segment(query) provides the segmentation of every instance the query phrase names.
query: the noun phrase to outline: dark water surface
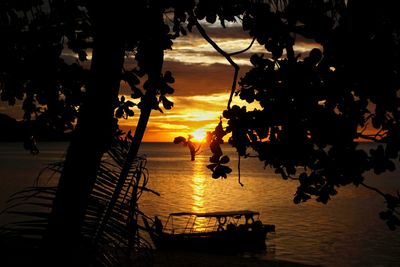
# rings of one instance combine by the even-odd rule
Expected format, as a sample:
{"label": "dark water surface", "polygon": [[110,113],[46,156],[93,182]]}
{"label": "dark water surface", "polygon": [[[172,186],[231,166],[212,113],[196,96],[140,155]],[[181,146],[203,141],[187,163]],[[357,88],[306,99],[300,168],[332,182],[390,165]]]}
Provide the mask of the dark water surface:
{"label": "dark water surface", "polygon": [[[339,193],[332,201],[325,205],[312,201],[298,205],[293,204],[292,198],[297,186],[296,181],[284,181],[270,169],[265,169],[256,158],[241,161],[242,188],[237,181],[236,160],[232,148],[226,147],[226,152],[231,155],[233,172],[228,179],[213,180],[207,167],[209,151],[204,151],[197,157],[195,162],[191,162],[188,150],[180,145],[165,143],[144,143],[140,152],[147,155],[148,161],[147,166],[150,176],[149,187],[159,192],[162,196],[143,195],[140,204],[142,209],[150,215],[165,216],[172,212],[187,211],[203,212],[246,209],[261,211],[261,220],[265,223],[276,225],[276,233],[269,236],[268,242],[268,254],[260,257],[281,259],[327,266],[400,266],[400,229],[395,232],[389,231],[377,214],[385,208],[382,198],[374,192],[352,186],[339,188]],[[40,169],[48,162],[60,160],[65,152],[66,143],[39,143],[41,153],[37,156],[32,156],[25,152],[20,143],[0,143],[0,208],[4,208],[4,203],[10,194],[26,186],[31,186]],[[385,191],[395,192],[400,186],[400,172],[397,171],[378,178],[372,176],[367,179],[367,183],[376,186]],[[372,144],[363,144],[367,148]]]}

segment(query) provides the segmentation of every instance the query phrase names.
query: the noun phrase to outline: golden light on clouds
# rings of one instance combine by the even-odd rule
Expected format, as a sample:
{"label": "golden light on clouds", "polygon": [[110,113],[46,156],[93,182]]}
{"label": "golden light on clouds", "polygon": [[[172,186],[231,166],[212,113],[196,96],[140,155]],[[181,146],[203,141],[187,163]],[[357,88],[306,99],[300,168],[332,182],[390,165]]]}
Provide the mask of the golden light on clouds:
{"label": "golden light on clouds", "polygon": [[[175,103],[173,109],[166,111],[162,114],[154,110],[144,141],[162,141],[171,142],[177,136],[185,136],[194,135],[199,142],[205,136],[206,131],[213,131],[218,123],[223,111],[226,107],[229,97],[233,74],[233,69],[224,57],[220,55],[194,30],[191,34],[176,39],[172,50],[166,51],[164,69],[172,71],[176,81],[174,85],[175,95],[169,98]],[[223,49],[229,53],[239,51],[248,47],[252,40],[247,33],[242,31],[240,23],[233,23],[228,25],[226,30],[217,25],[203,25],[212,39]],[[244,75],[251,67],[249,59],[254,53],[264,53],[268,58],[269,54],[262,46],[255,42],[251,49],[245,53],[234,57],[234,61],[241,67],[239,76]],[[310,50],[318,46],[313,42],[300,37],[295,47],[295,54],[300,53],[303,59]],[[237,97],[233,100],[232,105],[237,104],[241,105],[246,104]],[[256,104],[247,105],[248,110],[260,107]]]}
{"label": "golden light on clouds", "polygon": [[[154,110],[152,113],[144,139],[144,141],[151,142],[172,142],[175,137],[180,136],[188,137],[191,134],[196,137],[196,142],[203,138],[207,131],[213,131],[217,125],[222,112],[226,105],[227,98],[227,94],[216,95],[186,96],[179,96],[171,97],[171,100],[174,101],[174,107],[170,110],[164,110],[164,113]],[[139,117],[140,111],[135,109],[135,116],[126,120],[122,119],[118,122],[123,130],[134,129],[135,126]],[[124,96],[128,99],[129,99],[129,96]]]}
{"label": "golden light on clouds", "polygon": [[[196,139],[192,141],[200,142],[204,138],[207,131],[213,131],[217,125],[227,104],[229,94],[225,93],[220,94],[189,96],[177,96],[169,98],[174,101],[174,107],[170,110],[164,110],[164,113],[153,110],[144,139],[147,142],[172,142],[175,137],[180,136],[187,137],[192,134]],[[135,116],[126,120],[122,119],[118,122],[123,130],[134,129],[139,117],[140,111],[135,109]],[[231,104],[237,104],[241,106],[246,105],[248,110],[252,110],[260,107],[256,104],[247,104],[236,97]],[[131,100],[127,94],[125,98]]]}
{"label": "golden light on clouds", "polygon": [[[197,33],[196,29],[192,29],[194,31],[186,36],[182,36],[175,40],[174,41],[173,49],[165,51],[165,60],[167,61],[178,62],[188,64],[198,64],[207,66],[214,64],[219,64],[230,65],[226,59],[215,51],[213,47]],[[227,53],[231,53],[241,51],[249,46],[253,39],[247,34],[249,33],[242,31],[240,23],[229,23],[225,29],[222,29],[218,23],[212,25],[205,23],[201,23],[215,43]],[[264,46],[255,41],[251,48],[251,49],[242,54],[233,57],[234,61],[241,66],[251,66],[249,58],[252,54],[257,53],[267,54],[269,56],[272,54],[264,49]],[[295,53],[305,57],[312,48],[321,48],[321,46],[312,41],[299,36],[294,48]]]}
{"label": "golden light on clouds", "polygon": [[189,108],[185,108],[187,109],[183,110],[184,114],[187,114],[185,115],[182,114],[182,116],[188,121],[193,121],[197,122],[204,121],[208,121],[217,120],[220,110],[214,111],[207,111],[195,109],[193,110]]}
{"label": "golden light on clouds", "polygon": [[[181,62],[188,64],[198,64],[205,65],[220,64],[229,65],[229,62],[222,56],[215,52],[214,48],[204,40],[198,37],[185,36],[179,39],[174,43],[174,48],[165,52],[165,59],[169,61]],[[242,50],[248,47],[251,42],[251,38],[248,37],[243,39],[223,38],[214,38],[213,40],[224,50],[229,53],[230,53]],[[238,65],[247,66],[251,65],[248,59],[238,56],[233,58]],[[251,50],[251,54],[256,53],[265,53],[265,49],[261,46],[257,44],[254,44]],[[248,57],[251,55],[247,52]]]}
{"label": "golden light on clouds", "polygon": [[[170,110],[164,110],[164,114],[154,110],[147,127],[144,141],[153,141],[172,142],[175,136],[187,136],[193,133],[199,140],[206,131],[213,131],[218,123],[223,111],[226,107],[230,93],[234,71],[225,58],[217,53],[212,46],[207,43],[193,28],[193,32],[174,40],[173,50],[166,50],[163,71],[171,71],[175,79],[174,87],[175,93],[167,98],[174,102],[174,107]],[[229,53],[239,51],[248,47],[252,39],[247,32],[243,32],[240,23],[227,23],[227,28],[223,30],[218,23],[211,25],[204,22],[203,26],[211,38],[223,49]],[[249,59],[254,53],[264,53],[268,58],[269,54],[262,45],[255,42],[251,49],[243,54],[232,57],[240,67],[239,77],[243,76],[251,67]],[[317,47],[315,43],[301,37],[295,47],[296,53],[301,53],[303,59],[312,48]],[[118,122],[124,131],[134,130],[141,111],[134,107],[135,116],[126,120],[122,119]],[[21,109],[0,106],[0,111],[19,119],[23,118]],[[77,62],[77,55],[68,49],[63,52],[63,57],[66,62],[73,63]],[[125,68],[130,69],[135,66],[134,53],[130,53],[126,59]],[[122,82],[120,93],[128,99],[131,92],[128,85]],[[90,68],[91,52],[88,50],[88,62],[82,63],[85,67]],[[233,100],[232,104],[244,104],[238,97]],[[248,105],[248,109],[255,109],[258,105]],[[137,99],[131,101],[138,103]]]}

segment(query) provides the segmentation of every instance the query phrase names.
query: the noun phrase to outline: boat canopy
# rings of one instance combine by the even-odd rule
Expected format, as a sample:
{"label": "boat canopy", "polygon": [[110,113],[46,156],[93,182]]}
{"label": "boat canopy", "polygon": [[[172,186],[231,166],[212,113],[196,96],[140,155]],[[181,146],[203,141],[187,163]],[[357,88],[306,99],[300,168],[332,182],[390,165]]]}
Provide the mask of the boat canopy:
{"label": "boat canopy", "polygon": [[168,216],[188,216],[207,217],[225,217],[244,216],[250,216],[259,215],[260,213],[255,211],[245,210],[240,210],[238,211],[231,211],[211,212],[202,213],[194,212],[182,212],[172,213]]}

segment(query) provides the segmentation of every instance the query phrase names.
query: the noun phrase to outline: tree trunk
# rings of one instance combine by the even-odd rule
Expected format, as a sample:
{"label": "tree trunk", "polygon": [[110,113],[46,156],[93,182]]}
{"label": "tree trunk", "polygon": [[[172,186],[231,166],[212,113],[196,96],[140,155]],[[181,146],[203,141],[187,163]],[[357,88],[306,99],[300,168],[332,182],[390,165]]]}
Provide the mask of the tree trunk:
{"label": "tree trunk", "polygon": [[[80,110],[79,118],[73,139],[67,151],[64,168],[59,181],[56,197],[54,201],[47,234],[44,240],[44,246],[50,257],[48,261],[49,265],[58,266],[78,266],[79,259],[73,257],[79,257],[79,247],[81,243],[80,232],[88,202],[89,196],[93,187],[101,158],[111,142],[115,127],[114,110],[119,90],[121,74],[124,58],[124,49],[123,32],[119,21],[100,18],[102,12],[98,12],[98,19],[95,23],[95,30],[93,54],[91,66],[91,75],[86,97]],[[119,8],[115,7],[107,10],[107,17],[115,18],[119,16],[118,12]]]}
{"label": "tree trunk", "polygon": [[154,99],[156,96],[159,82],[161,75],[164,59],[164,50],[161,39],[163,35],[164,28],[163,13],[161,9],[157,7],[153,7],[149,12],[147,19],[148,19],[147,27],[151,33],[142,40],[139,49],[146,50],[144,51],[145,57],[142,65],[145,69],[148,76],[148,81],[151,85],[146,92],[142,100],[142,106],[140,116],[136,128],[134,136],[118,180],[116,187],[108,205],[108,210],[105,211],[105,214],[100,224],[99,233],[103,232],[105,225],[111,216],[112,210],[117,201],[124,184],[129,175],[129,171],[133,163],[137,156],[151,113],[153,106]]}
{"label": "tree trunk", "polygon": [[[88,266],[87,262],[81,261],[88,256],[83,254],[86,248],[82,241],[81,230],[90,194],[94,185],[101,158],[111,142],[115,127],[114,110],[119,90],[120,81],[124,58],[124,35],[129,34],[126,30],[127,10],[129,6],[123,6],[124,0],[120,0],[112,5],[99,7],[103,3],[93,1],[94,12],[96,20],[94,45],[91,69],[91,79],[89,84],[87,97],[82,106],[75,134],[67,152],[64,168],[60,178],[56,197],[54,201],[47,234],[44,240],[44,247],[48,258],[45,262],[50,266]],[[163,51],[162,42],[160,38],[163,34],[163,16],[161,8],[149,12],[147,33],[142,44],[149,53],[145,59],[146,71],[149,80],[156,81],[160,78],[163,61]],[[136,157],[151,113],[153,100],[156,95],[157,88],[152,87],[146,93],[143,99],[143,106],[128,157],[125,164],[126,166],[120,175],[120,182],[126,179],[127,171]],[[118,196],[118,187],[114,194]]]}

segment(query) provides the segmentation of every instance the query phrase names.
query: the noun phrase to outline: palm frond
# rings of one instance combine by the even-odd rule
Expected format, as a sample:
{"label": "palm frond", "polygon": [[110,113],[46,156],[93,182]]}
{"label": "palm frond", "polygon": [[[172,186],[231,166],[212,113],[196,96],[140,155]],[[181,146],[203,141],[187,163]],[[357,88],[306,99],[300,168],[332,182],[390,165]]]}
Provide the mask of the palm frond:
{"label": "palm frond", "polygon": [[[150,263],[151,245],[144,237],[145,226],[139,224],[138,216],[148,217],[139,210],[138,201],[143,192],[148,192],[160,195],[147,187],[149,176],[146,166],[146,158],[138,157],[130,167],[128,174],[128,178],[124,180],[122,188],[115,203],[110,200],[116,188],[120,174],[124,166],[129,147],[129,140],[117,140],[104,157],[100,166],[95,184],[89,200],[84,223],[81,232],[85,245],[94,257],[91,261],[94,266],[121,266],[121,260],[126,261],[139,259],[144,263]],[[18,220],[0,226],[0,237],[4,237],[22,242],[29,241],[32,247],[39,248],[41,240],[46,232],[52,205],[57,190],[56,186],[39,186],[45,178],[45,184],[62,172],[64,162],[56,162],[48,165],[35,181],[34,185],[10,196],[7,208],[0,212],[0,215],[17,216]]]}

